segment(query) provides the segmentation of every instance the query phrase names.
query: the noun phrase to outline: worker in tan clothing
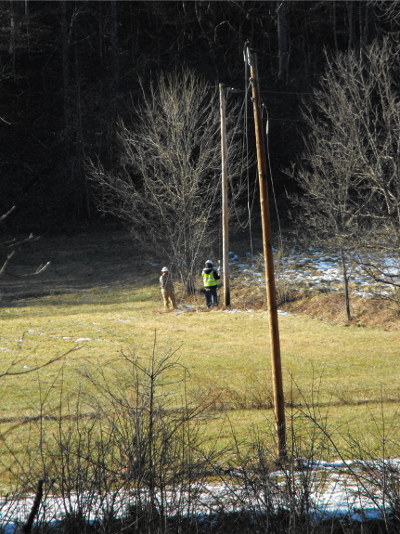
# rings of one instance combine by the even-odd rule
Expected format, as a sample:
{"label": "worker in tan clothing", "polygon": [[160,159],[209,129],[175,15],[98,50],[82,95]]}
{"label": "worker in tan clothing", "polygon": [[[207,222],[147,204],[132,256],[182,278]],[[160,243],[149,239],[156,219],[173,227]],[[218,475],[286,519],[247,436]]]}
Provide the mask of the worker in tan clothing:
{"label": "worker in tan clothing", "polygon": [[161,271],[162,273],[159,280],[163,299],[164,303],[164,309],[169,309],[169,302],[171,302],[173,309],[177,309],[176,301],[174,292],[174,288],[171,276],[167,267],[163,267]]}

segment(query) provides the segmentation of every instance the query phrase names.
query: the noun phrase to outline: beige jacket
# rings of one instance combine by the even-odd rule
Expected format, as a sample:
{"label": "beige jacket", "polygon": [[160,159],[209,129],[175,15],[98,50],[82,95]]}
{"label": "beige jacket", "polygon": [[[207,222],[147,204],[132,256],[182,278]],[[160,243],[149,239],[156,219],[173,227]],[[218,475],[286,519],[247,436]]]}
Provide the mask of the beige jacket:
{"label": "beige jacket", "polygon": [[173,286],[172,278],[170,274],[166,275],[161,275],[159,279],[161,289],[168,291],[170,291],[174,289]]}

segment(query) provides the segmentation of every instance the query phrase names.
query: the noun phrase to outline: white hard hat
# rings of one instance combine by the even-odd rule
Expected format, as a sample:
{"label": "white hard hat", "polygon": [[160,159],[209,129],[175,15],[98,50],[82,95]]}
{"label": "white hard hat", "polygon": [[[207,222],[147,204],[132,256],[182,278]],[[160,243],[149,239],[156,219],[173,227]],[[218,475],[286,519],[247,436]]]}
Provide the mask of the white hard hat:
{"label": "white hard hat", "polygon": [[211,265],[212,267],[213,263],[211,260],[208,260],[204,263],[207,265]]}
{"label": "white hard hat", "polygon": [[169,270],[166,266],[162,268],[161,272],[169,272]]}

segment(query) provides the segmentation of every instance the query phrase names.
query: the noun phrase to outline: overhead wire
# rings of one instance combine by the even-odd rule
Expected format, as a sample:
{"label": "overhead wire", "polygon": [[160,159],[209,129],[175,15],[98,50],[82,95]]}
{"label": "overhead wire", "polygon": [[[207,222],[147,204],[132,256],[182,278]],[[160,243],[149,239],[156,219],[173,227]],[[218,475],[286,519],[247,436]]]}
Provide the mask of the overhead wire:
{"label": "overhead wire", "polygon": [[[245,43],[243,50],[244,59],[245,67],[245,72],[244,74],[245,78],[244,82],[245,90],[245,109],[244,126],[246,145],[246,152],[248,156],[249,150],[248,127],[247,129],[248,121],[248,112],[249,90],[250,86],[249,71],[249,65],[246,57],[247,53],[246,51],[248,43]],[[248,166],[247,168],[246,178],[247,184],[247,211],[248,217],[249,237],[249,241],[251,257],[253,257],[254,253],[253,245],[252,228],[252,221],[251,214],[253,209],[250,205],[250,170]],[[255,192],[255,188],[254,186],[253,203],[254,206]]]}
{"label": "overhead wire", "polygon": [[[241,117],[243,113],[244,100],[237,114],[235,122],[233,126],[230,130],[232,134],[227,135],[229,142],[227,148],[227,152],[226,156],[228,161],[228,181],[231,194],[231,200],[230,204],[233,208],[239,226],[242,227],[242,224],[235,200],[240,192],[235,191],[235,187],[233,181],[232,173],[229,172],[229,156],[231,153],[233,143],[236,137],[236,134],[239,129],[239,125],[241,121]],[[242,149],[238,172],[234,173],[239,175],[239,186],[241,181],[242,170],[244,165],[243,151]],[[219,244],[218,249],[220,258],[222,255],[222,247],[221,242],[223,238],[223,230],[221,226],[219,234]],[[226,88],[226,92],[237,93],[242,92],[234,88],[230,87]],[[226,104],[228,103],[228,98],[225,98]],[[222,179],[222,173],[221,175],[221,181]]]}
{"label": "overhead wire", "polygon": [[243,120],[242,131],[245,133],[243,138],[239,170],[239,175],[242,176],[244,168],[246,175],[246,186],[245,186],[247,198],[246,204],[247,220],[243,221],[237,206],[237,198],[238,194],[235,190],[232,173],[229,173],[228,177],[233,209],[238,224],[241,229],[249,228],[250,244],[251,253],[253,256],[252,229],[252,215],[256,194],[256,180],[254,180],[254,188],[251,187],[250,176],[250,156],[248,132],[248,105],[250,81],[247,82],[248,75],[245,73],[246,82],[244,91],[232,88],[227,89],[233,93],[244,93],[244,97],[238,114],[230,136],[230,143],[228,147],[228,155],[237,133],[239,129],[239,123]]}
{"label": "overhead wire", "polygon": [[[232,130],[232,134],[230,137],[230,143],[228,147],[228,156],[236,135],[236,133],[239,129],[239,125],[243,116],[245,127],[243,127],[244,137],[242,144],[240,163],[238,173],[241,177],[244,169],[246,173],[246,190],[249,199],[250,197],[249,168],[249,154],[247,128],[247,110],[246,93],[239,111],[235,125]],[[235,191],[235,185],[233,182],[233,177],[231,172],[228,177],[233,207],[238,225],[241,229],[245,229],[251,222],[250,217],[246,222],[242,222],[240,214],[237,206],[236,199],[239,193]],[[235,90],[229,89],[233,92],[239,92]],[[240,179],[241,184],[241,178]]]}
{"label": "overhead wire", "polygon": [[[266,115],[265,128],[265,140],[267,155],[267,162],[270,180],[271,184],[271,188],[274,204],[276,214],[276,218],[278,227],[278,235],[279,243],[281,251],[280,258],[282,269],[284,270],[285,266],[285,262],[283,254],[283,234],[282,230],[280,212],[278,204],[276,191],[275,189],[274,176],[272,170],[270,150],[269,139],[269,122],[270,122],[268,110],[266,105],[262,100],[261,105],[261,118],[262,122],[264,121],[263,112],[264,110]],[[245,69],[245,75],[247,80],[248,62],[246,52],[248,44],[249,43],[245,43],[244,49]]]}
{"label": "overhead wire", "polygon": [[[278,227],[278,238],[281,252],[279,256],[282,270],[283,272],[285,268],[285,261],[283,251],[284,246],[283,243],[283,234],[282,230],[280,212],[275,188],[274,177],[272,170],[270,153],[269,136],[269,116],[267,107],[264,102],[262,102],[261,111],[265,110],[266,115],[265,130],[265,135],[267,155],[268,167],[274,204],[276,214],[276,218]],[[286,291],[284,291],[284,295],[286,296]]]}

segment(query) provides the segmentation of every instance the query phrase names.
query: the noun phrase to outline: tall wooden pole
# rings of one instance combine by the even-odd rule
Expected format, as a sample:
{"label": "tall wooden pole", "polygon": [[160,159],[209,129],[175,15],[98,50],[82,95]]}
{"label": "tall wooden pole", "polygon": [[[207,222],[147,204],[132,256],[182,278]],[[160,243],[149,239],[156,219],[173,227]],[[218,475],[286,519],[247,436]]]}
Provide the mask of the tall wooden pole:
{"label": "tall wooden pole", "polygon": [[286,457],[286,430],[281,363],[279,332],[274,271],[272,246],[269,211],[269,199],[267,181],[267,170],[265,136],[262,121],[261,106],[258,83],[257,57],[247,47],[247,60],[249,64],[252,90],[253,108],[255,128],[258,168],[262,222],[263,245],[267,301],[268,307],[271,345],[272,370],[275,416],[278,441],[278,459],[283,461]]}
{"label": "tall wooden pole", "polygon": [[223,84],[219,84],[220,98],[220,111],[221,133],[221,145],[222,175],[222,228],[223,250],[223,276],[224,298],[224,306],[226,307],[230,306],[229,263],[229,242],[228,191],[227,153],[226,126],[226,115],[225,111],[226,107],[225,89]]}

